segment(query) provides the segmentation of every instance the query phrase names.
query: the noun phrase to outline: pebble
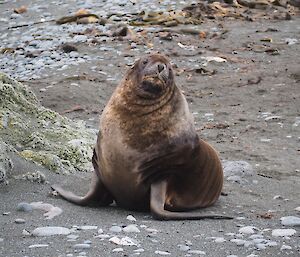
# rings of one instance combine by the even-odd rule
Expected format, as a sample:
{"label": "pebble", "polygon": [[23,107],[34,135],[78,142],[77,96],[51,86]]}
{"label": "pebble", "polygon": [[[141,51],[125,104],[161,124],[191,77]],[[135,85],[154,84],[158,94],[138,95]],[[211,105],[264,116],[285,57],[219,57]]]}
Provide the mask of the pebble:
{"label": "pebble", "polygon": [[29,246],[30,249],[35,248],[42,248],[50,246],[47,244],[34,244]]}
{"label": "pebble", "polygon": [[71,234],[67,236],[68,239],[75,240],[80,236],[77,235]]}
{"label": "pebble", "polygon": [[155,254],[162,255],[170,255],[170,253],[165,251],[156,250],[155,253]]}
{"label": "pebble", "polygon": [[189,254],[202,255],[206,255],[206,252],[199,250],[189,250],[188,252]]}
{"label": "pebble", "polygon": [[23,229],[22,234],[23,236],[27,236],[32,235],[25,229]]}
{"label": "pebble", "polygon": [[20,224],[22,224],[26,222],[24,219],[18,218],[16,220],[15,218],[15,223]]}
{"label": "pebble", "polygon": [[296,207],[295,210],[296,211],[300,212],[300,206],[298,207]]}
{"label": "pebble", "polygon": [[179,250],[182,251],[186,251],[190,250],[190,247],[186,245],[179,244],[178,247],[179,245]]}
{"label": "pebble", "polygon": [[78,229],[81,230],[94,230],[98,229],[98,226],[85,225],[83,226],[79,226]]}
{"label": "pebble", "polygon": [[243,246],[244,245],[246,241],[241,239],[231,239],[230,241],[234,243],[238,246]]}
{"label": "pebble", "polygon": [[129,215],[125,218],[130,221],[134,221],[135,223],[136,219],[133,215]]}
{"label": "pebble", "polygon": [[290,250],[293,248],[291,246],[287,245],[281,245],[283,246],[279,249],[282,250]]}
{"label": "pebble", "polygon": [[33,210],[33,208],[30,204],[25,202],[22,202],[18,204],[17,207],[17,211],[29,212]]}
{"label": "pebble", "polygon": [[296,230],[292,229],[274,229],[276,230],[272,230],[272,236],[277,237],[291,236],[295,234],[296,232]]}
{"label": "pebble", "polygon": [[83,243],[81,244],[77,244],[73,245],[73,248],[78,249],[88,249],[92,247],[90,246],[92,245]]}
{"label": "pebble", "polygon": [[113,226],[108,230],[111,232],[116,233],[120,233],[122,230],[123,229],[119,226]]}
{"label": "pebble", "polygon": [[98,234],[102,234],[104,232],[103,229],[100,228],[98,231]]}
{"label": "pebble", "polygon": [[261,243],[257,243],[259,244],[256,244],[256,248],[259,250],[263,250],[266,249],[266,245]]}
{"label": "pebble", "polygon": [[222,237],[218,237],[220,238],[216,238],[214,241],[214,242],[218,243],[222,243],[227,241]]}
{"label": "pebble", "polygon": [[99,238],[103,240],[104,239],[110,238],[110,236],[106,234],[101,234],[96,236],[95,237],[95,238]]}
{"label": "pebble", "polygon": [[281,220],[281,224],[285,226],[300,226],[300,219],[299,217],[291,216],[285,216],[287,217],[283,217],[279,220]]}
{"label": "pebble", "polygon": [[38,227],[32,231],[32,235],[35,236],[45,236],[62,235],[66,235],[70,234],[70,230],[68,228],[62,227]]}
{"label": "pebble", "polygon": [[0,238],[0,242],[3,242],[5,240],[2,238]]}
{"label": "pebble", "polygon": [[118,245],[136,246],[138,246],[138,242],[135,240],[129,237],[127,237],[119,238],[115,236],[111,238],[110,237],[109,241]]}
{"label": "pebble", "polygon": [[113,252],[123,252],[125,250],[122,248],[116,248],[111,251]]}
{"label": "pebble", "polygon": [[139,233],[140,231],[137,227],[136,225],[132,224],[130,225],[129,225],[123,228],[123,231],[127,233]]}
{"label": "pebble", "polygon": [[228,257],[239,257],[236,255],[227,255],[229,256],[225,256]]}
{"label": "pebble", "polygon": [[254,234],[255,233],[254,228],[256,227],[250,226],[247,226],[243,227],[239,229],[239,233],[246,234]]}

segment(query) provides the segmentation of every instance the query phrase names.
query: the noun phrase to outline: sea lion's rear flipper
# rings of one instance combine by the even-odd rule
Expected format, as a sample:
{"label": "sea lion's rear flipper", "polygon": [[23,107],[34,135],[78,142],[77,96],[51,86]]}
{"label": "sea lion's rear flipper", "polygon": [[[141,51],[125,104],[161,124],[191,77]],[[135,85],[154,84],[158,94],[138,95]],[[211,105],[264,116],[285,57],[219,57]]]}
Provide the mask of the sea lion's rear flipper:
{"label": "sea lion's rear flipper", "polygon": [[232,219],[232,217],[221,215],[204,215],[199,213],[193,212],[176,212],[165,210],[164,206],[165,204],[167,188],[167,183],[165,180],[157,182],[151,184],[150,204],[151,212],[154,217],[155,218],[159,220],[189,220],[212,219]]}

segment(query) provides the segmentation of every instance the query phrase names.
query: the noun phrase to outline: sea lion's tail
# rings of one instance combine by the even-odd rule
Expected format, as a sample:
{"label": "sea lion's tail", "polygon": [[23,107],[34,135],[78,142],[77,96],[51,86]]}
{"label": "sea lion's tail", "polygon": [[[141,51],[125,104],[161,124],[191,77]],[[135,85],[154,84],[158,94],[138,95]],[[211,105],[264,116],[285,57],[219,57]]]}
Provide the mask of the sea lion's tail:
{"label": "sea lion's tail", "polygon": [[151,184],[150,206],[152,215],[153,215],[155,219],[162,220],[190,220],[211,219],[233,219],[233,217],[215,214],[204,215],[196,212],[183,212],[169,211],[164,208],[166,197],[167,182],[164,180],[159,182]]}

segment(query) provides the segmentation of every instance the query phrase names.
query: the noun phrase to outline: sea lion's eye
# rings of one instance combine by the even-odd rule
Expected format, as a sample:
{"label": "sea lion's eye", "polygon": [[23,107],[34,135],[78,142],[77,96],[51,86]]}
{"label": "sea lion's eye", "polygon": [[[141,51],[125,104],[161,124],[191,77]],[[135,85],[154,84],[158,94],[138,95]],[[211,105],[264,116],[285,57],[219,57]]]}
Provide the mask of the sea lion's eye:
{"label": "sea lion's eye", "polygon": [[144,64],[142,65],[146,65],[148,63],[148,59],[144,59],[142,63]]}

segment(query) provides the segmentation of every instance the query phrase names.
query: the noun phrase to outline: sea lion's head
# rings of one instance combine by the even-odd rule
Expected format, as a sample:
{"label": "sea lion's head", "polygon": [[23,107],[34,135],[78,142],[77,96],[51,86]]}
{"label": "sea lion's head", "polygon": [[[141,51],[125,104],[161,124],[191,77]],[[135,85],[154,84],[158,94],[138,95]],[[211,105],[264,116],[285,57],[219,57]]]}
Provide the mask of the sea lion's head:
{"label": "sea lion's head", "polygon": [[151,54],[143,57],[136,61],[127,75],[127,79],[129,77],[135,87],[134,90],[137,96],[146,99],[155,99],[159,98],[165,94],[165,93],[170,91],[170,87],[174,87],[174,77],[172,67],[168,59],[162,55],[158,54]]}

